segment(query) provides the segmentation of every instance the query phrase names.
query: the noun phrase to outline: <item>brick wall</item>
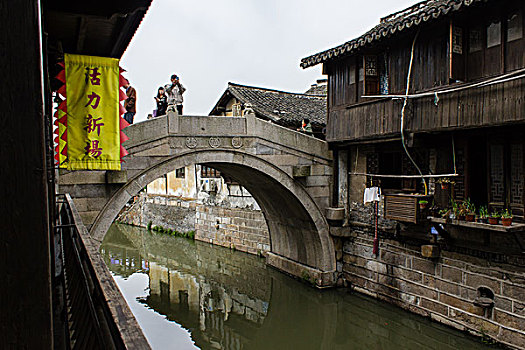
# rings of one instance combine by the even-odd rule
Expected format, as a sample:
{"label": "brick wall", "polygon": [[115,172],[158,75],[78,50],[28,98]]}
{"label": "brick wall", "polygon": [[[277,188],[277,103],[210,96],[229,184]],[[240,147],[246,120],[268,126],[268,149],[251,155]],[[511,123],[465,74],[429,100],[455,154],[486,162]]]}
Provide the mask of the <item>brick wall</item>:
{"label": "brick wall", "polygon": [[136,226],[146,227],[150,221],[153,226],[160,226],[169,229],[176,230],[182,232],[195,231],[195,225],[196,203],[175,199],[177,198],[162,196],[149,196],[143,194],[137,196],[133,204],[124,208],[117,219],[119,222]]}
{"label": "brick wall", "polygon": [[144,227],[151,221],[152,225],[177,230],[182,232],[195,231],[195,239],[209,243],[231,248],[253,254],[259,254],[270,251],[270,242],[269,233],[264,216],[261,211],[247,208],[230,208],[181,200],[168,196],[146,195],[142,194],[136,198],[134,203],[124,208],[118,218],[121,223]]}
{"label": "brick wall", "polygon": [[254,254],[259,254],[265,252],[270,251],[270,242],[268,230],[264,217],[261,211],[247,209],[218,207],[216,206],[198,205],[197,208],[195,229],[196,227],[196,233],[195,238],[198,240]]}
{"label": "brick wall", "polygon": [[[508,345],[521,348],[525,348],[525,267],[520,259],[512,259],[494,254],[476,256],[462,253],[443,247],[439,259],[429,259],[421,257],[420,244],[428,244],[428,239],[425,232],[420,232],[421,243],[416,243],[414,239],[405,239],[386,221],[382,221],[380,236],[380,251],[377,257],[372,253],[374,233],[369,209],[364,207],[360,209],[354,205],[351,217],[355,220],[350,227],[332,229],[334,237],[341,280],[355,290],[389,302],[448,325],[479,335],[486,335]],[[478,295],[478,287],[488,287],[494,294],[494,308],[485,308],[473,304]],[[502,263],[502,261],[511,261],[517,264]]]}

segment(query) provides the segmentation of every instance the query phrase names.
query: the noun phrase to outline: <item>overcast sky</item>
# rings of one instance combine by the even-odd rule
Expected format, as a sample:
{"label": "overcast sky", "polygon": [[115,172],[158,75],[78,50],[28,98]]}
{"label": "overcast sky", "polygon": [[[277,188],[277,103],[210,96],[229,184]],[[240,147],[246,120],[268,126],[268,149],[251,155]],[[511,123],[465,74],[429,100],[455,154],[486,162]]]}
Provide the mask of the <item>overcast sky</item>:
{"label": "overcast sky", "polygon": [[147,115],[156,107],[153,98],[159,86],[169,83],[169,76],[174,73],[180,76],[181,82],[187,89],[184,95],[184,114],[207,115],[225,90],[228,82],[295,92],[304,92],[317,79],[322,78],[320,65],[306,69],[298,67],[302,58],[341,44],[362,34],[380,22],[379,18],[419,2],[418,0],[204,0],[153,0],[152,4],[123,57],[120,65],[127,70],[126,76],[137,91],[137,114],[134,121],[145,120]]}

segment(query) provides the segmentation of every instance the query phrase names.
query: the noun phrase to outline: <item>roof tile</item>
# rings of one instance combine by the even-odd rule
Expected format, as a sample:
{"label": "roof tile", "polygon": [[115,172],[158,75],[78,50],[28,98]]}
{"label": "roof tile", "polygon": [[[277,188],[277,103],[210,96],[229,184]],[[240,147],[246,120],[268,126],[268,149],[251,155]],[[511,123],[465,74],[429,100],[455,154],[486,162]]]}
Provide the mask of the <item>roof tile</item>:
{"label": "roof tile", "polygon": [[307,57],[301,60],[301,67],[305,68],[316,65],[345,54],[348,54],[367,44],[389,36],[428,21],[432,18],[436,19],[449,13],[472,5],[476,3],[485,2],[488,0],[427,0],[416,4],[406,9],[392,14],[382,19],[379,24],[361,36],[336,47]]}

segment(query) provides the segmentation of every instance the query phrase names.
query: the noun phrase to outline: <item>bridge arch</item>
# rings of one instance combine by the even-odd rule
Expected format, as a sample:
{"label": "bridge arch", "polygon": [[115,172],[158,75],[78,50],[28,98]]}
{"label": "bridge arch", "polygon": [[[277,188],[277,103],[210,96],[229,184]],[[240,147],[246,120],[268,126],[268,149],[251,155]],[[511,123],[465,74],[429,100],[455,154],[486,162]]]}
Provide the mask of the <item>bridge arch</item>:
{"label": "bridge arch", "polygon": [[329,227],[323,213],[309,194],[301,185],[280,168],[259,157],[239,150],[223,149],[208,150],[185,151],[150,166],[137,174],[120,188],[109,200],[96,218],[90,231],[93,238],[100,244],[110,226],[126,203],[150,182],[175,169],[194,164],[204,164],[215,168],[234,179],[246,188],[257,201],[266,219],[270,235],[271,251],[266,259],[269,264],[293,275],[307,279],[321,287],[333,284],[335,269],[335,252],[332,239],[329,235]]}

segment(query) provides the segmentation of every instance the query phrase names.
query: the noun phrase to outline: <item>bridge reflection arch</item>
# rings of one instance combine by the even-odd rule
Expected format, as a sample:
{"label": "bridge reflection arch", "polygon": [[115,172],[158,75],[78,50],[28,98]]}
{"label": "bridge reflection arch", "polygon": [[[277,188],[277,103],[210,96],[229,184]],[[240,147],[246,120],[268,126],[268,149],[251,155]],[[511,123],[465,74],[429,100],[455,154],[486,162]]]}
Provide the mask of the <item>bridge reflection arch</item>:
{"label": "bridge reflection arch", "polygon": [[186,151],[155,164],[140,172],[123,185],[109,200],[96,218],[90,231],[93,238],[100,244],[113,221],[128,201],[151,182],[175,169],[194,164],[201,164],[213,167],[237,181],[248,190],[259,204],[266,220],[270,236],[271,250],[267,258],[267,263],[279,269],[296,276],[309,279],[319,286],[327,286],[333,284],[335,272],[335,252],[332,239],[329,235],[329,226],[321,210],[305,188],[280,168],[263,159],[240,150],[223,149],[207,150]]}

